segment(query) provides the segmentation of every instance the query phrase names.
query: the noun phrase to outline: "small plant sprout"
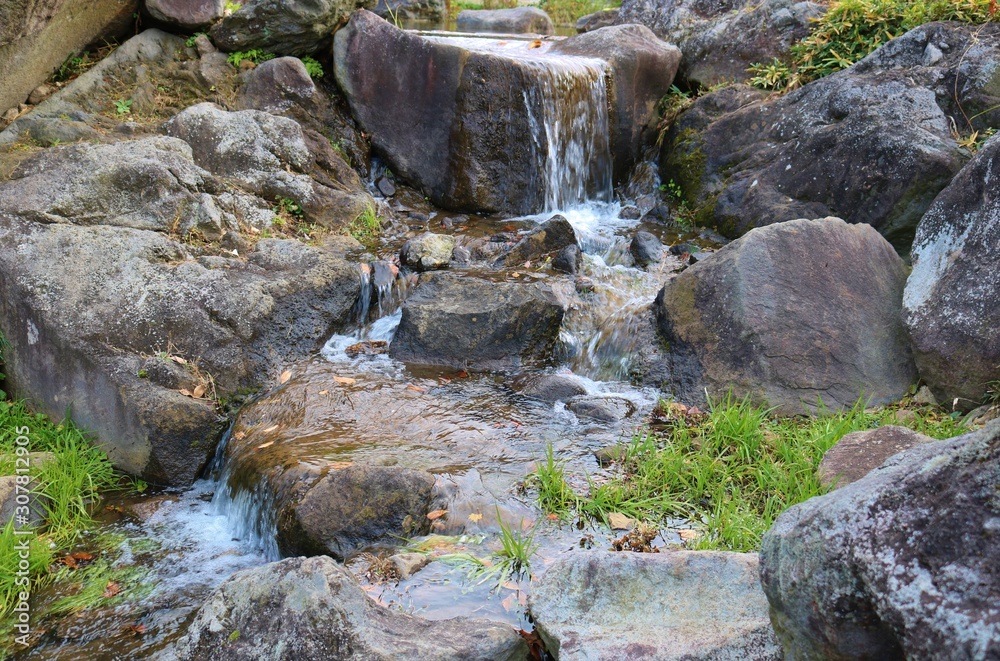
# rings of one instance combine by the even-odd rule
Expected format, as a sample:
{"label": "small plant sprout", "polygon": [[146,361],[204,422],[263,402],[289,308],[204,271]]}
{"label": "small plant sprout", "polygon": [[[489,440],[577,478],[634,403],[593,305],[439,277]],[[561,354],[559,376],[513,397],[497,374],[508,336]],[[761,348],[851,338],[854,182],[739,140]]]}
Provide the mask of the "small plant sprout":
{"label": "small plant sprout", "polygon": [[120,116],[130,114],[133,103],[132,99],[123,100],[125,99],[119,99],[114,102],[115,110],[116,114]]}
{"label": "small plant sprout", "polygon": [[300,59],[305,67],[307,72],[311,78],[315,79],[323,77],[324,73],[322,66],[316,59],[307,56]]}

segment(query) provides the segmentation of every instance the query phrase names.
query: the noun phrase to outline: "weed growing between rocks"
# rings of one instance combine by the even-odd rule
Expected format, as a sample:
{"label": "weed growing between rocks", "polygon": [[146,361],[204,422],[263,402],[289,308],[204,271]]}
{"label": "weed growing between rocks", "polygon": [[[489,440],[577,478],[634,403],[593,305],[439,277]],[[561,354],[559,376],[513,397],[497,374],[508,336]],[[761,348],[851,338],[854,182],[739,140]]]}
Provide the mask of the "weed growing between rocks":
{"label": "weed growing between rocks", "polygon": [[747,71],[753,75],[749,83],[763,89],[778,90],[792,89],[850,66],[891,40],[914,28],[929,22],[954,20],[974,24],[989,22],[997,19],[997,0],[836,0],[816,23],[812,33],[791,47],[791,62],[778,60],[753,65]]}
{"label": "weed growing between rocks", "polygon": [[355,239],[364,246],[369,249],[374,249],[377,245],[378,240],[381,235],[381,221],[376,212],[374,206],[370,205],[367,208],[346,226],[346,233]]}
{"label": "weed growing between rocks", "polygon": [[583,16],[599,11],[620,6],[620,1],[612,2],[607,2],[603,0],[542,0],[539,6],[549,15],[554,23],[558,25],[574,25],[577,20]]}
{"label": "weed growing between rocks", "polygon": [[[791,506],[826,492],[816,473],[823,455],[845,434],[889,424],[900,424],[897,408],[865,409],[861,401],[850,410],[809,418],[777,418],[749,401],[729,398],[711,404],[708,412],[665,402],[658,407],[658,421],[615,450],[616,463],[610,479],[601,483],[591,480],[588,495],[575,494],[566,483],[564,467],[549,453],[527,484],[536,489],[542,510],[564,517],[574,509],[578,514],[606,522],[613,512],[653,525],[662,525],[667,518],[684,517],[700,530],[684,543],[695,549],[747,551],[758,550],[762,536],[780,513]],[[917,431],[938,439],[952,437],[963,431],[957,418],[929,409],[903,423]]]}

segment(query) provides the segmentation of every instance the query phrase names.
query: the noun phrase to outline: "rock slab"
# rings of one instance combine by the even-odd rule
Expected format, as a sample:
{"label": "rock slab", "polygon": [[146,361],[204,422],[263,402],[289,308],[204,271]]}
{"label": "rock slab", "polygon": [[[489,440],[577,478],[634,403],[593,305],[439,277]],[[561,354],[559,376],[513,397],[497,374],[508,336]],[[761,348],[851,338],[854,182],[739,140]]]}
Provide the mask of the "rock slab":
{"label": "rock slab", "polygon": [[539,633],[559,661],[601,659],[674,661],[754,659],[764,661],[783,658],[767,616],[767,603],[758,581],[758,562],[756,554],[680,551],[660,554],[576,552],[559,559],[548,568],[529,597],[529,608]]}
{"label": "rock slab", "polygon": [[716,252],[712,258],[690,267],[660,290],[654,305],[659,331],[669,345],[668,372],[664,385],[683,401],[702,402],[704,387],[712,398],[724,397],[730,390],[738,397],[749,395],[791,415],[815,410],[820,405],[833,410],[851,406],[862,396],[873,406],[899,400],[917,377],[899,313],[906,268],[887,241],[868,225],[849,225],[836,217],[818,220],[795,220],[754,230]]}
{"label": "rock slab", "polygon": [[511,661],[526,659],[527,645],[512,628],[485,620],[466,618],[431,621],[380,607],[364,593],[350,572],[328,557],[292,558],[236,573],[214,591],[191,624],[185,637],[166,656],[177,661],[238,661],[249,659],[264,661],[318,661],[329,658],[350,661],[428,660]]}
{"label": "rock slab", "polygon": [[789,658],[851,658],[990,659],[1000,657],[1000,570],[1000,421],[949,441],[920,445],[895,456],[864,478],[831,493],[794,506],[781,515],[762,540],[761,579],[770,604],[773,626]]}
{"label": "rock slab", "polygon": [[539,8],[526,6],[505,9],[481,10],[465,9],[459,12],[456,23],[456,27],[459,32],[485,32],[513,34],[525,33],[529,34],[550,35],[554,33],[554,25],[548,14]]}
{"label": "rock slab", "polygon": [[835,485],[838,489],[862,478],[891,457],[916,445],[933,442],[934,439],[904,427],[893,425],[885,425],[874,430],[854,432],[846,435],[825,454],[818,469],[819,481],[825,486]]}

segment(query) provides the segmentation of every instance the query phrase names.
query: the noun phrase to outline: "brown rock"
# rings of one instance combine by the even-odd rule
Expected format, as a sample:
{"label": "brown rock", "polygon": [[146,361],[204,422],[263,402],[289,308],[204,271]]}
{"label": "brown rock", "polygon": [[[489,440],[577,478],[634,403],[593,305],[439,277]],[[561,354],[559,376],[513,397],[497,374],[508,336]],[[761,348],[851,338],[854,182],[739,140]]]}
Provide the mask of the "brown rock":
{"label": "brown rock", "polygon": [[894,425],[887,425],[874,430],[854,432],[846,435],[826,453],[819,467],[818,472],[821,483],[826,486],[835,484],[835,488],[840,488],[860,479],[882,464],[890,457],[914,446],[935,441],[930,437],[916,432],[908,428]]}

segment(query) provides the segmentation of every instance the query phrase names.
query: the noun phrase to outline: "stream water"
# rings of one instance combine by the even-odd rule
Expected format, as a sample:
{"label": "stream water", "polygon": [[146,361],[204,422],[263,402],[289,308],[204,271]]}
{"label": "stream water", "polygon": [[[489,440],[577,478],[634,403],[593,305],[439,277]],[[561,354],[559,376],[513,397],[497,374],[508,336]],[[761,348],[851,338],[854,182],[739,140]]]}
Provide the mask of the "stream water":
{"label": "stream water", "polygon": [[[291,380],[247,406],[226,436],[206,477],[189,489],[109,503],[104,528],[121,536],[117,563],[145,568],[151,592],[119,607],[55,621],[38,645],[21,656],[26,659],[118,659],[153,658],[179,636],[206,595],[234,572],[280,558],[275,536],[273,492],[263,479],[247,479],[234,468],[239,435],[249,429],[256,444],[279,433],[285,453],[273,455],[275,464],[323,467],[335,462],[377,463],[421,468],[437,475],[437,492],[449,514],[434,523],[433,535],[411,541],[425,549],[487,557],[496,549],[500,520],[510,527],[533,531],[539,547],[531,563],[536,575],[557,556],[584,547],[607,548],[615,534],[598,526],[546,520],[521,485],[550,445],[566,466],[572,486],[581,491],[606,477],[593,452],[630,436],[656,401],[658,393],[634,387],[626,380],[640,313],[681,263],[670,255],[647,270],[634,267],[626,245],[640,221],[622,218],[612,194],[607,124],[607,103],[602,65],[590,60],[546,59],[544,51],[511,55],[529,59],[539,72],[536,86],[525,92],[525,109],[543,105],[532,141],[545,136],[546,209],[535,216],[511,219],[470,217],[453,224],[443,212],[411,224],[380,248],[374,262],[358,271],[363,285],[353,328],[330,338],[314,358],[294,367]],[[363,340],[392,340],[413,278],[388,264],[408,236],[427,230],[455,234],[459,240],[533,226],[559,212],[574,226],[584,257],[585,294],[575,294],[561,328],[560,364],[539,371],[572,376],[593,396],[625,400],[633,414],[615,423],[575,416],[562,402],[548,403],[518,394],[511,375],[409,367],[384,355],[350,357],[345,349]],[[361,555],[348,563],[372,598],[388,606],[433,619],[481,615],[531,630],[524,605],[532,582],[526,577],[501,584],[470,578],[468,565],[436,561],[406,580],[381,582],[370,570],[371,556]],[[570,276],[541,271],[497,271],[481,265],[469,268],[468,277],[572,283]],[[642,225],[670,244],[685,238],[657,225]],[[680,541],[668,527],[661,534],[660,545]],[[506,49],[493,43],[476,47]]]}

